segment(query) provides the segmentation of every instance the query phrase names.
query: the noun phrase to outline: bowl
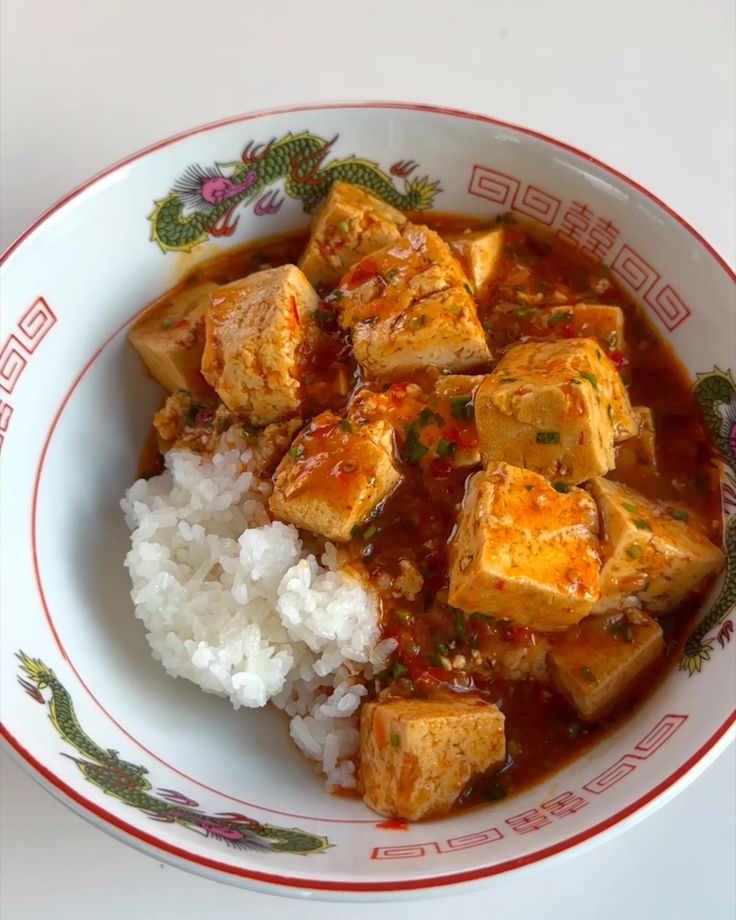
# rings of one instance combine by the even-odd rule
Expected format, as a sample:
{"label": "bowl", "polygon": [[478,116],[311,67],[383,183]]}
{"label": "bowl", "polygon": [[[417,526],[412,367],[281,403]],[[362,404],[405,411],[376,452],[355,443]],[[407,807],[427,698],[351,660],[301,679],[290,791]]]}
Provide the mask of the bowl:
{"label": "bowl", "polygon": [[[733,272],[694,229],[645,190],[595,159],[547,137],[476,114],[395,102],[295,106],[247,115],[185,132],[129,158],[77,189],[40,218],[5,254],[2,265],[3,335],[0,356],[0,463],[2,482],[2,735],[14,756],[41,784],[94,824],[157,858],[216,879],[271,892],[331,898],[393,898],[449,890],[533,866],[601,841],[670,799],[723,749],[732,733],[736,641],[731,641],[736,590],[736,307]],[[234,711],[228,703],[166,676],[149,654],[143,630],[134,618],[124,560],[129,538],[118,502],[129,483],[160,391],[143,375],[125,334],[140,310],[199,261],[237,243],[305,226],[324,170],[373,183],[394,205],[489,217],[508,211],[537,221],[602,261],[648,313],[686,366],[718,449],[729,569],[712,591],[678,663],[635,714],[591,751],[546,781],[502,802],[404,829],[382,821],[357,800],[328,796],[306,762],[292,749],[282,719],[273,711]],[[265,167],[269,145],[284,153],[252,189],[227,177],[245,158],[256,172]],[[296,191],[288,182],[290,170],[310,156],[315,192]]]}

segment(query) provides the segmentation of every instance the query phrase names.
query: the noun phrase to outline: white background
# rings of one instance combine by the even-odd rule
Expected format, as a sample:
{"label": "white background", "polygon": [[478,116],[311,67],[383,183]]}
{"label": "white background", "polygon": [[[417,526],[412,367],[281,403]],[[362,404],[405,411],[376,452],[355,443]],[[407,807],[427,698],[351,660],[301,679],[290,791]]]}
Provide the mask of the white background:
{"label": "white background", "polygon": [[[397,99],[468,108],[534,128],[588,151],[648,187],[696,227],[732,265],[736,262],[736,4],[731,0],[554,0],[370,2],[303,0],[1,0],[2,52],[0,60],[1,244],[3,249],[37,214],[79,182],[135,150],[190,126],[257,108],[324,99]],[[372,917],[436,920],[451,911],[503,918],[699,918],[731,920],[736,916],[734,747],[672,803],[627,833],[556,868],[496,882],[483,892],[403,906],[325,906],[254,895],[184,874],[126,848],[88,826],[36,787],[2,754],[1,920],[42,917],[113,920],[237,916],[260,918]]]}

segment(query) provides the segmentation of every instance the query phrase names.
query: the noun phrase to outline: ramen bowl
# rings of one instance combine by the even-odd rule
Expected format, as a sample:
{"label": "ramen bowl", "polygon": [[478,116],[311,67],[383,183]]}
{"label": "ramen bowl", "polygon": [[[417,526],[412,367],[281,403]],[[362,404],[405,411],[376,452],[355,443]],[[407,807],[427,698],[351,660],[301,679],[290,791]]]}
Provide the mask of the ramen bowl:
{"label": "ramen bowl", "polygon": [[[2,479],[2,734],[12,754],[42,785],[100,828],[159,859],[208,877],[268,892],[328,898],[395,898],[452,890],[561,857],[623,829],[672,797],[724,748],[732,732],[736,640],[731,642],[736,571],[736,304],[733,272],[695,230],[640,186],[579,151],[532,131],[464,112],[394,102],[303,106],[253,114],[192,130],[131,157],[79,188],[41,217],[5,254],[2,266],[2,348],[0,352],[0,471]],[[678,660],[652,695],[613,733],[552,777],[505,800],[408,827],[383,821],[356,799],[327,795],[322,782],[293,748],[278,712],[242,710],[167,675],[151,657],[142,628],[134,617],[124,560],[130,539],[118,502],[131,480],[161,390],[143,374],[125,335],[140,310],[203,260],[247,241],[307,226],[309,203],[288,180],[303,150],[318,151],[311,168],[318,172],[341,162],[357,178],[367,170],[400,208],[438,210],[488,218],[507,212],[534,220],[601,262],[646,311],[688,371],[718,455],[728,569],[714,586]],[[231,177],[245,160],[256,174],[269,143],[284,150],[281,166],[259,179],[258,192]]]}

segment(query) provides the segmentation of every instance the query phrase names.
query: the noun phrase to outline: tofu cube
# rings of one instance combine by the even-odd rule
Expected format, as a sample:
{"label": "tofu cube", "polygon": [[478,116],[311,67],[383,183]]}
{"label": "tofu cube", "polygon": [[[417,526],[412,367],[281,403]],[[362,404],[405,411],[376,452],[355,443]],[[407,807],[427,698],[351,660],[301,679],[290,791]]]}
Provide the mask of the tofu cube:
{"label": "tofu cube", "polygon": [[459,514],[456,531],[449,548],[450,575],[449,604],[467,612],[481,612],[541,631],[561,630],[573,625],[589,614],[599,596],[598,517],[595,504],[583,490],[572,488],[559,492],[543,477],[531,471],[501,463],[471,476]]}
{"label": "tofu cube", "polygon": [[510,349],[478,388],[475,399],[475,415],[483,463],[502,461],[539,472],[554,481],[575,484],[610,471],[615,464],[614,442],[636,434],[637,429],[627,394],[616,368],[593,340],[583,338],[520,344]]}
{"label": "tofu cube", "polygon": [[400,475],[393,463],[393,431],[388,423],[376,421],[357,427],[330,412],[324,412],[314,418],[298,436],[280,463],[274,475],[274,488],[269,504],[274,516],[337,542],[350,540],[352,529],[366,520],[378,505],[398,484]]}
{"label": "tofu cube", "polygon": [[547,656],[551,683],[571,704],[584,721],[597,721],[609,713],[630,693],[644,673],[664,652],[664,642],[662,630],[658,623],[647,615],[639,613],[630,621],[622,614],[611,617],[590,616],[556,641]]}
{"label": "tofu cube", "polygon": [[588,490],[597,503],[602,523],[601,550],[601,597],[592,610],[596,613],[624,609],[638,602],[648,610],[662,613],[672,609],[700,587],[704,580],[720,571],[726,561],[723,552],[686,520],[687,514],[683,509],[673,509],[663,503],[651,501],[626,485],[606,479],[597,479],[588,484]]}
{"label": "tofu cube", "polygon": [[500,264],[504,248],[504,228],[493,228],[486,230],[482,230],[450,235],[444,237],[463,268],[476,294],[481,295],[487,290]]}
{"label": "tofu cube", "polygon": [[433,365],[449,370],[464,371],[488,365],[490,354],[467,279],[448,247],[436,233],[423,226],[406,225],[402,230],[401,238],[357,263],[342,280],[338,289],[340,296],[340,323],[351,332],[354,353],[366,376],[375,379],[394,379],[417,368]]}
{"label": "tofu cube", "polygon": [[291,264],[255,273],[210,292],[211,305],[206,314],[206,342],[202,359],[202,373],[229,409],[243,416],[254,425],[265,425],[298,413],[301,401],[301,384],[298,374],[299,347],[316,333],[312,315],[318,304],[318,297],[301,271]]}
{"label": "tofu cube", "polygon": [[299,265],[311,284],[332,287],[351,266],[364,256],[388,244],[400,236],[399,227],[407,221],[403,213],[357,186],[336,180],[314,216],[309,240]]}
{"label": "tofu cube", "polygon": [[615,470],[611,472],[611,477],[618,480],[624,479],[629,485],[646,485],[657,475],[655,433],[654,421],[651,409],[647,407],[633,407],[632,411],[639,428],[637,435],[618,444],[615,449],[616,461]]}
{"label": "tofu cube", "polygon": [[540,340],[577,337],[595,339],[605,353],[625,351],[623,311],[617,306],[579,303],[570,305],[538,306],[531,304],[521,307],[513,303],[495,307],[489,319],[492,342],[501,345],[524,338]]}
{"label": "tofu cube", "polygon": [[148,371],[155,380],[171,393],[181,390],[187,390],[199,394],[210,391],[201,374],[200,368],[205,339],[204,322],[205,314],[210,305],[209,294],[218,286],[210,282],[183,289],[172,296],[168,295],[150,306],[135,323],[128,335],[129,340],[141,356]]}
{"label": "tofu cube", "polygon": [[413,821],[446,813],[473,778],[505,762],[504,716],[496,706],[477,699],[458,698],[450,700],[395,699],[364,704],[361,711],[360,732],[360,777],[366,804],[381,815],[403,817]]}

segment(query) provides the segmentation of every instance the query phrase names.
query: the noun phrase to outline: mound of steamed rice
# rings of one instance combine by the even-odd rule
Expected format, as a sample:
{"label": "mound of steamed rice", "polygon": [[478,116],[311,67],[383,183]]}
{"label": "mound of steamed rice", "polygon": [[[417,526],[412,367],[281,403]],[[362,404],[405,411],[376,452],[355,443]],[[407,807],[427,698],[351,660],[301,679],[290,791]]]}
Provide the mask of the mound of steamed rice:
{"label": "mound of steamed rice", "polygon": [[355,786],[354,756],[358,748],[357,713],[366,690],[365,682],[385,661],[395,643],[379,639],[377,598],[354,577],[338,568],[335,548],[329,543],[320,559],[306,552],[295,527],[271,521],[265,508],[271,485],[254,476],[251,452],[225,444],[211,457],[181,449],[167,453],[165,473],[147,481],[139,479],[127,492],[122,504],[131,533],[131,548],[126,558],[136,615],[144,623],[152,653],[172,676],[186,678],[209,692],[228,697],[234,706],[261,707],[270,701],[290,715],[290,733],[296,745],[324,771],[328,788]]}

